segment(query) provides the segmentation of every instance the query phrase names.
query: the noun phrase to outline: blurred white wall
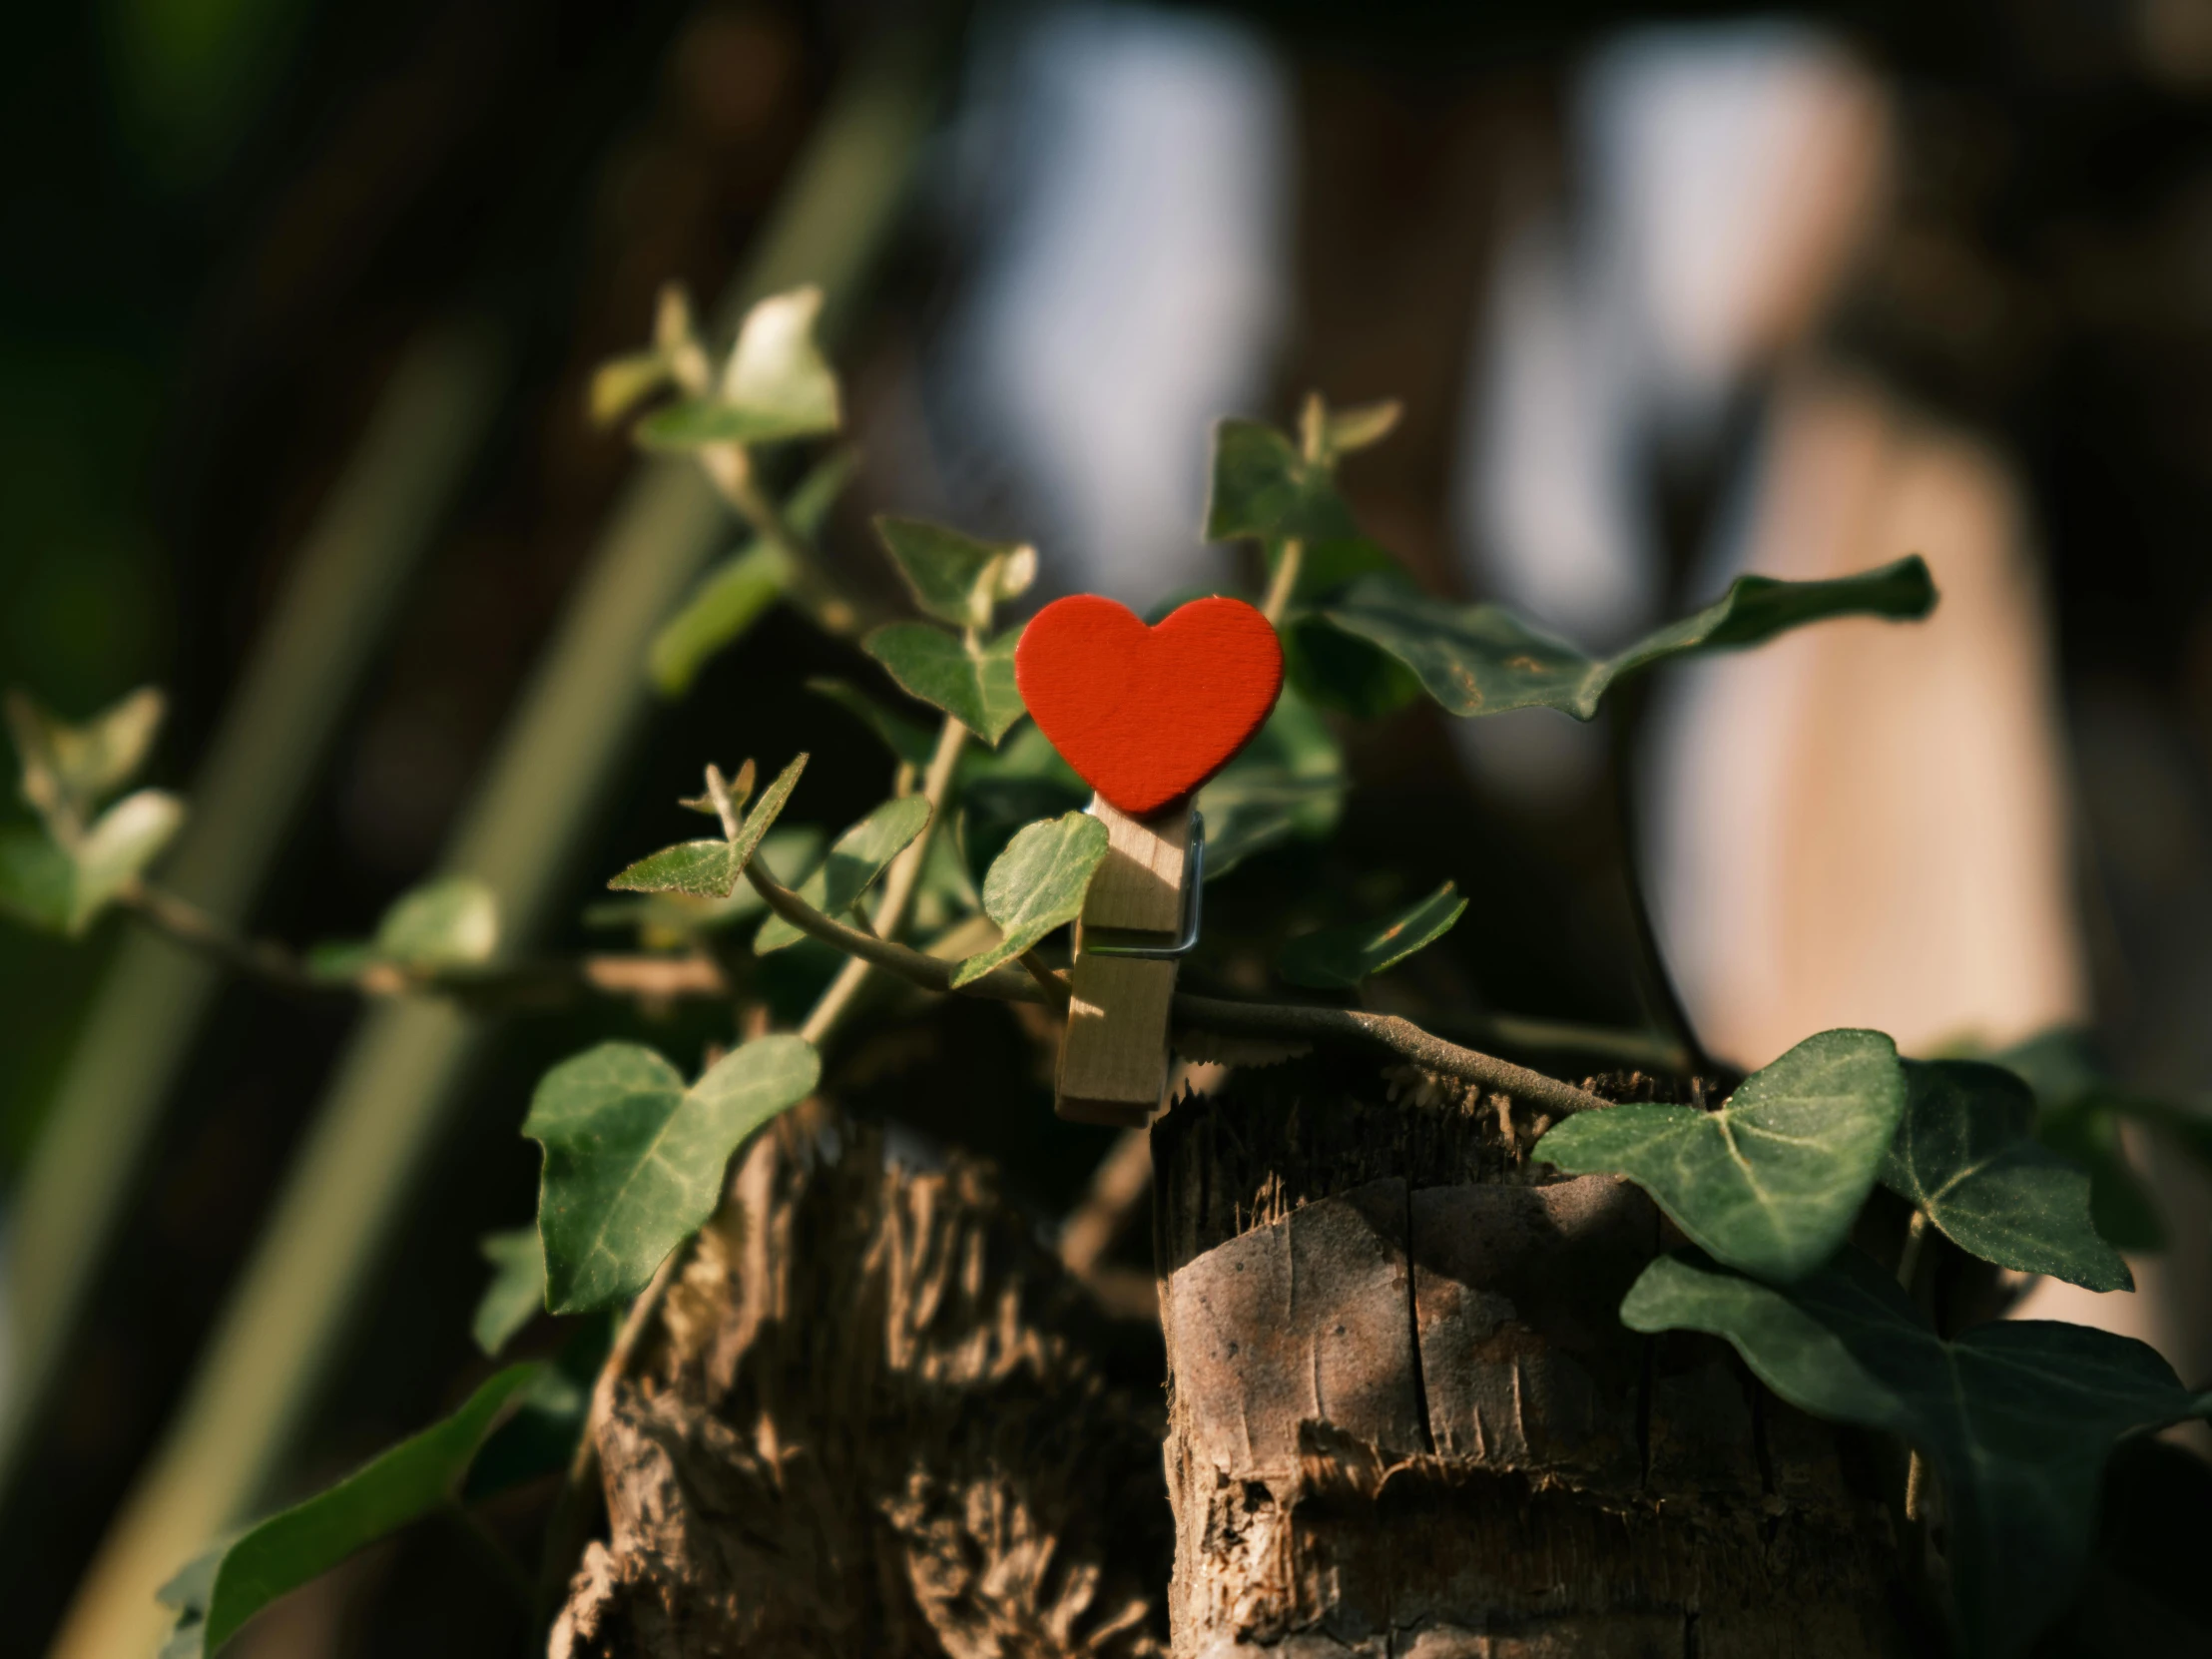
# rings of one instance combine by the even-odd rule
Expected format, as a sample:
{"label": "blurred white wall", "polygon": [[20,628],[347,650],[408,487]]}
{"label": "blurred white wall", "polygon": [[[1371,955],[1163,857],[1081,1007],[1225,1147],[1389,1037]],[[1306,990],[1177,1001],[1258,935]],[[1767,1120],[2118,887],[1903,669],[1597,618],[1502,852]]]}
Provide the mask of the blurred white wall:
{"label": "blurred white wall", "polygon": [[1295,151],[1284,68],[1253,31],[1201,13],[1078,3],[1027,16],[977,70],[982,89],[965,143],[984,203],[977,273],[949,332],[936,376],[939,441],[953,492],[1007,488],[1041,526],[1047,581],[1114,595],[1142,609],[1177,589],[1221,579],[1227,565],[1200,545],[1209,427],[1221,413],[1259,410],[1287,307],[1289,186]]}

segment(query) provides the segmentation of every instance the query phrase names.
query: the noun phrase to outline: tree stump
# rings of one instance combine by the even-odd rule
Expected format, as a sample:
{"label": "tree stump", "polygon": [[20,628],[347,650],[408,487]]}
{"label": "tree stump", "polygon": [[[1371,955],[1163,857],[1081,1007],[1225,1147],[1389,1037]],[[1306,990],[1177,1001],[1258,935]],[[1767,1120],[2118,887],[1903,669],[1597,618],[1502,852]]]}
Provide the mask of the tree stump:
{"label": "tree stump", "polygon": [[706,1659],[710,1656],[951,1656],[955,1659],[1148,1659],[1163,1652],[1170,1521],[1160,1484],[1158,1394],[1113,1385],[1096,1359],[1110,1341],[1086,1299],[972,1163],[919,1173],[886,1164],[879,1136],[810,1110],[769,1130],[742,1159],[730,1203],[700,1236],[621,1382],[599,1438],[612,1539],[590,1545],[551,1643],[554,1659]]}
{"label": "tree stump", "polygon": [[1516,1659],[1858,1659],[1903,1648],[1888,1589],[1895,1549],[1870,1471],[1847,1455],[1854,1444],[1767,1394],[1719,1342],[1688,1335],[1638,1338],[1614,1317],[1622,1295],[1670,1232],[1639,1190],[1611,1177],[1561,1178],[1526,1161],[1543,1121],[1506,1100],[1425,1075],[1335,1057],[1238,1072],[1219,1097],[1181,1099],[1154,1127],[1156,1257],[1171,1379],[1167,1467],[1177,1535],[1169,1618],[1178,1657]]}

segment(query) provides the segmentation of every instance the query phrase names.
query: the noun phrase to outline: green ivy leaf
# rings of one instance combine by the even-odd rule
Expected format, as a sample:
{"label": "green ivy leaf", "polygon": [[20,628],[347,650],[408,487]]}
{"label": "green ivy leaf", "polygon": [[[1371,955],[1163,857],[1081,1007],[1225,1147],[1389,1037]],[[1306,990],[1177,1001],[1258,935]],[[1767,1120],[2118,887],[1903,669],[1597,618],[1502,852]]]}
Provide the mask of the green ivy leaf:
{"label": "green ivy leaf", "polygon": [[538,1226],[543,1245],[550,1312],[566,1315],[609,1306],[640,1291],[672,1250],[712,1214],[731,1154],[758,1129],[813,1090],[820,1061],[812,1045],[795,1035],[756,1038],[723,1058],[687,1089],[675,1067],[653,1050],[633,1043],[605,1042],[550,1069],[538,1084],[522,1133],[544,1147]]}
{"label": "green ivy leaf", "polygon": [[2116,1437],[2212,1410],[2212,1395],[2191,1396],[2156,1352],[2136,1341],[2077,1325],[2027,1321],[1986,1322],[1947,1344],[1926,1326],[1892,1276],[1856,1250],[1845,1250],[1828,1266],[1784,1291],[1737,1275],[1693,1253],[1656,1260],[1632,1288],[1619,1311],[1624,1325],[1643,1334],[1687,1328],[1729,1340],[1753,1372],[1784,1399],[1819,1416],[1899,1434],[1927,1455],[1944,1487],[1946,1539],[1959,1622],[1969,1654],[2002,1656],[2020,1653],[2067,1600],[2090,1544],[2103,1465]]}
{"label": "green ivy leaf", "polygon": [[714,397],[684,400],[652,414],[639,424],[638,437],[650,447],[683,450],[713,443],[758,443],[821,435],[837,430],[841,416],[836,378],[814,338],[823,296],[819,287],[805,286],[759,301],[747,315]]}
{"label": "green ivy leaf", "polygon": [[86,823],[102,802],[129,783],[145,765],[166,712],[166,701],[160,690],[149,687],[135,691],[80,726],[63,722],[20,691],[10,691],[5,700],[6,720],[18,754],[22,797],[64,835]]}
{"label": "green ivy leaf", "polygon": [[1013,657],[1021,630],[1010,630],[988,643],[955,637],[927,623],[901,622],[878,627],[863,640],[863,649],[886,669],[895,683],[908,694],[947,713],[993,748],[1025,712],[1016,684]]}
{"label": "green ivy leaf", "polygon": [[900,763],[913,767],[917,773],[926,769],[934,747],[934,737],[925,728],[887,709],[849,682],[832,678],[816,678],[805,681],[806,689],[828,699],[863,723]]}
{"label": "green ivy leaf", "polygon": [[1531,1155],[1572,1174],[1620,1172],[1646,1190],[1691,1240],[1722,1261],[1763,1278],[1788,1283],[1814,1270],[1839,1248],[1880,1173],[1904,1109],[1907,1083],[1892,1040],[1879,1032],[1845,1029],[1818,1033],[1744,1081],[1724,1105],[1708,1113],[1687,1105],[1631,1104],[1579,1113],[1546,1132]]}
{"label": "green ivy leaf", "polygon": [[1307,460],[1290,437],[1266,423],[1243,419],[1225,419],[1216,423],[1205,531],[1208,541],[1253,537],[1270,543],[1296,537],[1310,543],[1357,539],[1359,532],[1356,520],[1338,492],[1330,464]]}
{"label": "green ivy leaf", "polygon": [[340,1482],[197,1556],[156,1594],[180,1614],[176,1630],[163,1652],[165,1659],[214,1654],[261,1609],[340,1563],[357,1550],[452,1502],[475,1454],[507,1406],[539,1374],[538,1365],[520,1365],[500,1372],[483,1383],[453,1415],[392,1447]]}
{"label": "green ivy leaf", "polygon": [[479,1241],[479,1252],[494,1271],[471,1320],[471,1336],[482,1353],[494,1359],[545,1305],[546,1281],[544,1254],[535,1226],[483,1235]]}
{"label": "green ivy leaf", "polygon": [[2123,1123],[2133,1122],[2175,1145],[2208,1172],[2212,1172],[2212,1115],[2179,1103],[2151,1098],[2120,1087],[2106,1072],[2088,1038],[2081,1032],[2061,1028],[2045,1031],[1989,1058],[2028,1081],[2038,1102],[2037,1136],[2048,1146],[2090,1169],[2092,1213],[2101,1236],[2123,1249],[2155,1250],[2166,1244],[2165,1230],[2148,1194],[2132,1167],[2120,1135]]}
{"label": "green ivy leaf", "polygon": [[876,530],[919,608],[928,616],[958,628],[987,629],[997,603],[1020,596],[1034,581],[1037,565],[1036,549],[1026,544],[986,542],[951,529],[912,519],[883,515],[874,519]]}
{"label": "green ivy leaf", "polygon": [[2155,1252],[2165,1248],[2169,1237],[2149,1192],[2132,1167],[2120,1135],[2121,1117],[2091,1101],[2039,1113],[2034,1130],[2040,1143],[2089,1172],[2090,1214],[2098,1236],[2122,1251]]}
{"label": "green ivy leaf", "polygon": [[[926,827],[932,813],[928,802],[920,796],[910,796],[883,803],[837,837],[822,864],[799,886],[799,895],[823,913],[839,917],[872,886],[896,857]],[[763,923],[753,943],[757,956],[796,943],[808,935],[781,916],[771,914]]]}
{"label": "green ivy leaf", "polygon": [[1317,613],[1329,625],[1381,648],[1409,669],[1438,704],[1458,716],[1488,715],[1526,707],[1554,708],[1586,721],[1594,718],[1606,691],[1624,676],[1678,656],[1756,645],[1798,626],[1845,615],[1917,620],[1931,610],[1936,598],[1925,562],[1917,555],[1851,577],[1792,583],[1758,576],[1739,577],[1721,601],[1654,633],[1612,658],[1593,658],[1492,604],[1460,605],[1431,598],[1383,578],[1366,577]]}
{"label": "green ivy leaf", "polygon": [[1468,904],[1448,880],[1434,892],[1379,920],[1328,928],[1290,940],[1276,956],[1276,971],[1291,983],[1319,989],[1352,989],[1370,976],[1385,971],[1444,935],[1456,922]]}
{"label": "green ivy leaf", "polygon": [[1209,882],[1229,872],[1246,857],[1293,837],[1318,841],[1334,831],[1350,783],[1341,747],[1325,721],[1294,691],[1286,688],[1262,731],[1196,798],[1205,823],[1205,877]]}
{"label": "green ivy leaf", "polygon": [[1883,1184],[1922,1209],[1943,1234],[1973,1256],[2021,1272],[2048,1275],[2099,1292],[2134,1288],[2127,1265],[2093,1227],[2089,1173],[2036,1142],[2031,1133],[2035,1102],[2026,1084],[2007,1069],[1972,1061],[1906,1062],[1907,1106],[1882,1173]]}
{"label": "green ivy leaf", "polygon": [[740,639],[785,592],[792,576],[791,562],[780,550],[757,542],[711,570],[695,588],[680,610],[655,634],[647,650],[647,672],[655,690],[665,698],[675,698],[687,691],[702,666],[719,652]]}
{"label": "green ivy leaf", "polygon": [[1060,818],[1030,825],[1017,833],[988,869],[982,894],[985,912],[1003,932],[1000,944],[962,961],[953,978],[953,986],[966,984],[1030,949],[1058,927],[1077,919],[1091,878],[1107,854],[1109,838],[1105,824],[1083,812],[1072,812]]}
{"label": "green ivy leaf", "polygon": [[[788,555],[756,539],[702,577],[677,613],[661,627],[647,649],[648,678],[664,699],[682,696],[707,661],[745,636],[764,613],[790,589],[795,571]],[[852,475],[856,460],[850,450],[838,450],[813,467],[784,503],[784,518],[796,534],[811,541],[818,536],[834,501]]]}
{"label": "green ivy leaf", "polygon": [[734,840],[694,840],[667,847],[626,867],[607,883],[614,890],[650,892],[679,892],[701,897],[726,898],[734,894],[749,861],[788,801],[810,757],[803,752],[772,782],[743,822]]}

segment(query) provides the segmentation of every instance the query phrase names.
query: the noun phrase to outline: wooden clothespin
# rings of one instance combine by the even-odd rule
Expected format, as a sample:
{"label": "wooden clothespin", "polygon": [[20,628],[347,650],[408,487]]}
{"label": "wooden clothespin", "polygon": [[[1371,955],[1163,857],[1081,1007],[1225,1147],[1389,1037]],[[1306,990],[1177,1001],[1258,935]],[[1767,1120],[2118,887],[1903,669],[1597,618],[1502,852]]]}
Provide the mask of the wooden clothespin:
{"label": "wooden clothespin", "polygon": [[1054,602],[1029,623],[1016,652],[1017,679],[1026,707],[1062,757],[1097,793],[1089,810],[1107,826],[1110,850],[1091,881],[1076,933],[1070,1016],[1057,1076],[1056,1110],[1072,1120],[1132,1126],[1144,1123],[1163,1102],[1169,1068],[1169,1017],[1180,958],[1197,940],[1203,873],[1202,823],[1191,802],[1196,790],[1234,757],[1264,724],[1280,692],[1284,663],[1275,630],[1255,607],[1221,597],[1192,601],[1152,628],[1114,600],[1081,594]]}
{"label": "wooden clothespin", "polygon": [[1163,1101],[1169,1065],[1169,1013],[1181,956],[1195,942],[1203,859],[1200,819],[1188,802],[1143,819],[1128,815],[1096,796],[1089,811],[1107,825],[1110,850],[1092,880],[1076,930],[1071,1004],[1056,1080],[1056,1111],[1071,1120],[1126,1126],[1141,1126]]}

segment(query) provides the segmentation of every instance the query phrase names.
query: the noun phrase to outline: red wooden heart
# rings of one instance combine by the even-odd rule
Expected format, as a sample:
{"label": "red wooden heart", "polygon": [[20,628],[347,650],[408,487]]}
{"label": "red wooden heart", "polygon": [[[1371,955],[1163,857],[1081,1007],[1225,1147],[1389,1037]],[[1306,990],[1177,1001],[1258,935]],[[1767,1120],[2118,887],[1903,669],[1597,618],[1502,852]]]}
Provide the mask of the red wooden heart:
{"label": "red wooden heart", "polygon": [[1100,595],[1075,595],[1056,600],[1038,613],[1022,634],[1015,656],[1017,683],[1027,710],[1063,759],[1109,803],[1130,816],[1148,816],[1194,791],[1227,764],[1259,730],[1277,700],[1283,677],[1282,649],[1274,629],[1260,611],[1239,599],[1212,597],[1191,601],[1151,628],[1128,608]]}

